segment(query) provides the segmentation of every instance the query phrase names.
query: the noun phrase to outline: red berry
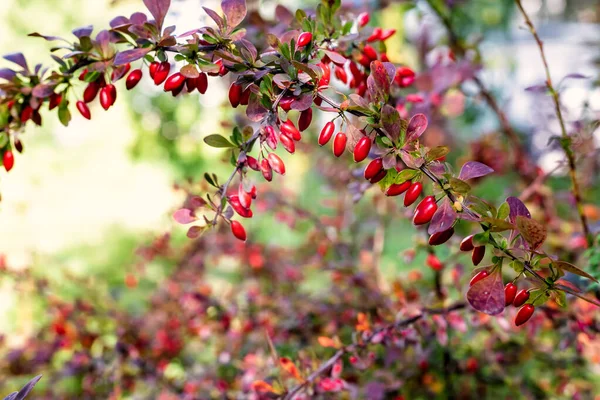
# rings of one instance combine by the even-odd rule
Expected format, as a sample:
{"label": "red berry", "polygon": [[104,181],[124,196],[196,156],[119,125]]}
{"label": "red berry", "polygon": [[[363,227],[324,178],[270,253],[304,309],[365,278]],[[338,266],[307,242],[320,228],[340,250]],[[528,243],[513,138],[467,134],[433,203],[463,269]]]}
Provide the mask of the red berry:
{"label": "red berry", "polygon": [[515,319],[515,325],[518,326],[522,325],[528,321],[531,317],[535,310],[535,307],[531,304],[526,304],[518,311],[516,316]]}
{"label": "red berry", "polygon": [[369,23],[370,17],[369,13],[365,12],[359,14],[357,18],[358,25],[359,27],[363,27]]}
{"label": "red berry", "polygon": [[189,93],[193,92],[196,88],[196,79],[194,78],[186,78],[185,82],[187,91]]}
{"label": "red berry", "polygon": [[83,117],[89,120],[91,119],[91,114],[89,109],[86,103],[82,101],[77,101],[76,106],[79,111]]}
{"label": "red berry", "polygon": [[312,121],[312,108],[308,108],[300,113],[300,116],[298,122],[298,128],[301,132],[302,131],[306,130],[310,125]]}
{"label": "red berry", "polygon": [[283,161],[277,154],[273,153],[269,153],[268,157],[269,163],[272,169],[277,173],[281,175],[285,175],[286,170],[285,169],[285,165]]}
{"label": "red berry", "polygon": [[472,261],[475,266],[479,264],[483,259],[485,255],[485,250],[486,250],[485,246],[478,246],[473,249],[472,254]]}
{"label": "red berry", "polygon": [[522,306],[529,299],[530,295],[530,294],[526,289],[522,289],[516,293],[515,297],[513,301],[513,306],[518,307]]}
{"label": "red berry", "polygon": [[154,79],[156,72],[160,64],[159,62],[155,61],[154,61],[150,63],[149,68],[149,74],[152,79]]}
{"label": "red berry", "polygon": [[256,171],[257,171],[260,169],[259,164],[256,158],[253,157],[248,155],[247,158],[247,163],[249,167],[250,168]]}
{"label": "red berry", "polygon": [[57,107],[62,101],[62,95],[60,94],[55,93],[50,96],[49,105],[49,110],[51,110]]}
{"label": "red berry", "polygon": [[240,203],[243,207],[248,209],[251,205],[252,200],[252,196],[250,192],[245,191],[243,183],[240,183],[238,189],[238,195],[239,201]]}
{"label": "red berry", "polygon": [[130,72],[126,79],[126,86],[127,90],[130,90],[134,88],[140,81],[143,75],[142,70],[140,69],[136,69]]}
{"label": "red berry", "polygon": [[427,258],[426,259],[426,264],[431,268],[436,271],[440,271],[443,267],[443,265],[439,259],[435,254],[428,254]]}
{"label": "red berry", "polygon": [[84,91],[83,96],[83,98],[85,103],[89,103],[93,101],[97,95],[100,89],[100,85],[99,84],[95,82],[91,82],[91,84],[90,82]]}
{"label": "red berry", "polygon": [[268,160],[267,159],[263,159],[260,164],[260,168],[263,176],[267,181],[271,181],[272,179],[272,168]]}
{"label": "red berry", "polygon": [[342,132],[338,132],[335,137],[334,139],[333,146],[333,152],[336,157],[340,157],[344,152],[345,151],[347,142],[347,138],[346,134]]}
{"label": "red berry", "polygon": [[406,181],[406,182],[399,184],[393,184],[386,190],[385,195],[388,196],[397,196],[403,193],[411,186],[411,182],[410,181]]}
{"label": "red berry", "polygon": [[428,223],[431,219],[437,210],[437,204],[434,196],[427,196],[419,203],[415,210],[413,218],[413,225],[422,225]]}
{"label": "red berry", "polygon": [[8,150],[4,152],[3,157],[3,165],[7,172],[8,172],[13,168],[14,164],[14,156],[11,150]]}
{"label": "red berry", "polygon": [[467,359],[466,366],[466,371],[472,374],[476,372],[478,368],[478,362],[476,358],[472,357],[471,357]]}
{"label": "red berry", "polygon": [[242,241],[246,241],[247,237],[246,232],[243,226],[240,222],[233,220],[231,222],[231,230],[234,236],[238,239]]}
{"label": "red berry", "polygon": [[399,67],[396,71],[395,75],[394,80],[400,87],[408,87],[414,82],[415,78],[415,74],[413,70],[407,67]]}
{"label": "red berry", "polygon": [[305,46],[312,41],[312,33],[308,32],[304,32],[300,34],[298,38],[297,45],[299,47],[303,47]]}
{"label": "red berry", "polygon": [[461,251],[472,251],[474,248],[473,239],[473,235],[472,235],[465,237],[460,244],[460,247],[459,247]]}
{"label": "red berry", "polygon": [[354,162],[360,162],[367,158],[369,154],[371,147],[372,142],[370,138],[365,136],[358,141],[354,149]]}
{"label": "red berry", "polygon": [[472,286],[479,281],[489,276],[489,272],[487,270],[483,270],[479,272],[472,277],[469,283],[469,286]]}
{"label": "red berry", "polygon": [[320,79],[319,82],[318,87],[328,86],[330,82],[331,72],[329,65],[324,63],[319,63],[318,65],[322,68],[323,72],[323,74]]}
{"label": "red berry", "polygon": [[208,82],[206,73],[202,72],[201,72],[199,76],[195,79],[195,85],[198,90],[203,95],[206,91],[208,86]]}
{"label": "red berry", "polygon": [[117,96],[117,92],[116,88],[113,84],[109,84],[106,86],[109,90],[111,95],[111,97],[112,103],[111,101],[111,106],[115,103]]}
{"label": "red berry", "polygon": [[434,246],[436,245],[440,245],[446,242],[453,236],[454,232],[454,228],[452,226],[450,229],[440,232],[438,232],[430,236],[429,241],[429,245]]}
{"label": "red berry", "polygon": [[380,58],[381,61],[384,62],[389,62],[389,57],[388,59],[387,53],[381,53]]}
{"label": "red berry", "polygon": [[336,66],[335,70],[335,74],[336,78],[342,82],[342,83],[347,84],[348,80],[348,77],[346,72],[344,68],[339,66]]}
{"label": "red berry", "polygon": [[382,158],[376,158],[369,163],[365,169],[364,173],[364,177],[367,181],[372,179],[383,170],[383,162]]}
{"label": "red berry", "polygon": [[367,38],[367,42],[372,42],[380,40],[382,32],[382,29],[378,27],[374,29],[372,34]]}
{"label": "red berry", "polygon": [[320,133],[318,140],[319,145],[322,146],[328,143],[334,133],[335,127],[334,123],[330,121],[323,127]]}
{"label": "red berry", "polygon": [[292,138],[291,138],[286,134],[282,133],[279,138],[280,141],[285,150],[292,154],[295,152],[295,143]]}
{"label": "red berry", "polygon": [[516,294],[518,289],[516,285],[511,282],[510,282],[506,284],[505,289],[505,306],[508,306],[513,303]]}
{"label": "red berry", "polygon": [[301,140],[302,137],[300,131],[298,130],[290,119],[287,119],[282,125],[281,123],[280,129],[282,133],[286,134],[290,137],[297,141]]}
{"label": "red berry", "polygon": [[233,195],[228,197],[228,201],[230,205],[235,212],[241,216],[245,218],[250,218],[253,216],[253,212],[249,208],[242,205],[240,200],[239,195]]}
{"label": "red berry", "polygon": [[156,86],[161,84],[166,80],[171,68],[169,61],[165,61],[160,63],[156,69],[153,79]]}
{"label": "red berry", "polygon": [[15,139],[14,144],[16,150],[20,153],[24,152],[23,151],[23,145],[21,141],[17,139]]}
{"label": "red berry", "polygon": [[164,87],[164,91],[175,91],[182,88],[185,83],[186,79],[181,73],[178,72],[173,74],[166,80]]}
{"label": "red berry", "polygon": [[100,91],[100,103],[102,107],[106,110],[110,107],[112,103],[112,99],[111,92],[108,86],[104,86]]}
{"label": "red berry", "polygon": [[86,74],[87,76],[88,70],[87,68],[85,69],[80,73],[79,78],[80,81],[84,81],[85,79]]}
{"label": "red berry", "polygon": [[380,36],[379,35],[379,40],[384,41],[396,33],[396,29],[384,29],[386,30],[382,30]]}
{"label": "red berry", "polygon": [[248,105],[249,103],[249,99],[251,92],[250,87],[249,87],[245,90],[243,91],[240,100],[240,105]]}
{"label": "red berry", "polygon": [[387,172],[386,170],[382,169],[373,177],[373,178],[368,181],[372,184],[373,184],[377,183],[383,179],[386,176]]}
{"label": "red berry", "polygon": [[279,104],[278,104],[281,109],[287,112],[291,110],[291,106],[295,99],[293,98],[295,97],[288,96],[287,97],[283,97],[279,102]]}
{"label": "red berry", "polygon": [[409,206],[413,204],[421,194],[423,186],[420,182],[416,182],[411,185],[408,189],[405,195],[404,200],[404,204],[405,206]]}
{"label": "red berry", "polygon": [[20,114],[20,120],[22,124],[26,123],[32,117],[34,109],[29,105],[26,105],[22,110]]}
{"label": "red berry", "polygon": [[229,94],[229,99],[230,103],[233,108],[237,108],[240,103],[240,101],[242,94],[243,90],[242,86],[234,82],[230,87]]}
{"label": "red berry", "polygon": [[365,45],[363,52],[371,61],[379,59],[376,51],[373,47],[369,45]]}

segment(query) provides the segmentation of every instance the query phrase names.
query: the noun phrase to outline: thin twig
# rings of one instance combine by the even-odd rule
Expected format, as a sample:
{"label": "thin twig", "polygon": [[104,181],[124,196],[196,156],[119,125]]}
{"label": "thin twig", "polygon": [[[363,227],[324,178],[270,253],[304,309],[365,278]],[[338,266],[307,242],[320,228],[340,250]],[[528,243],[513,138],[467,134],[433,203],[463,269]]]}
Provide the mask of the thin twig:
{"label": "thin twig", "polygon": [[559,122],[561,130],[561,139],[560,144],[564,151],[567,158],[569,169],[569,173],[572,185],[572,189],[582,229],[589,247],[593,247],[593,238],[588,227],[587,218],[584,212],[581,193],[576,173],[575,155],[571,147],[571,139],[568,134],[561,108],[559,94],[553,85],[549,67],[544,50],[544,45],[537,32],[529,16],[522,5],[521,0],[514,0],[524,18],[530,32],[536,41],[544,67],[546,75],[546,85],[554,102],[555,112]]}

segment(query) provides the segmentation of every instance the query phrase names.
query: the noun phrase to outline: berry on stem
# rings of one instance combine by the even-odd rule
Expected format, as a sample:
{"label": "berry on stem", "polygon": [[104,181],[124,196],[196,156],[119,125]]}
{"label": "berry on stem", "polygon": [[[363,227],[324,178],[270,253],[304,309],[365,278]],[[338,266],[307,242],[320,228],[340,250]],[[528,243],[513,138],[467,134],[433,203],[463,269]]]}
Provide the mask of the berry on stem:
{"label": "berry on stem", "polygon": [[431,268],[436,271],[440,271],[443,267],[443,264],[435,254],[429,253],[426,259],[426,264]]}
{"label": "berry on stem", "polygon": [[404,206],[408,207],[414,203],[420,195],[423,187],[421,182],[416,182],[411,185],[408,189],[405,195],[404,200]]}
{"label": "berry on stem", "polygon": [[93,101],[96,97],[100,89],[100,85],[99,84],[95,82],[90,82],[84,91],[83,95],[83,99],[85,103],[89,103]]}
{"label": "berry on stem", "polygon": [[334,139],[333,146],[333,152],[336,157],[340,157],[344,152],[345,151],[347,142],[347,138],[346,134],[342,132],[338,132],[335,137]]}
{"label": "berry on stem", "polygon": [[130,90],[134,88],[140,81],[143,75],[142,70],[140,69],[136,69],[130,72],[126,79],[126,86],[127,90]]}
{"label": "berry on stem", "polygon": [[528,291],[529,290],[523,289],[516,293],[514,300],[513,301],[513,306],[518,307],[522,306],[524,304],[529,300],[530,295]]}
{"label": "berry on stem", "polygon": [[297,43],[298,47],[303,47],[310,43],[312,40],[312,33],[308,32],[304,32],[299,35]]}
{"label": "berry on stem", "polygon": [[283,161],[277,154],[273,153],[269,153],[268,157],[269,163],[272,169],[277,173],[281,175],[285,175],[286,170],[285,169],[285,165]]}
{"label": "berry on stem", "polygon": [[159,85],[161,84],[166,80],[168,75],[170,71],[170,64],[168,61],[164,61],[159,64],[156,68],[153,78],[155,85]]}
{"label": "berry on stem", "polygon": [[359,27],[363,27],[368,24],[370,20],[370,16],[368,12],[362,12],[364,13],[360,13],[357,18],[358,25]]}
{"label": "berry on stem", "polygon": [[510,282],[505,285],[504,293],[505,291],[505,306],[508,306],[513,303],[514,300],[518,289],[516,285],[511,282]]}
{"label": "berry on stem", "polygon": [[3,165],[6,171],[8,172],[13,168],[14,164],[14,156],[12,150],[8,150],[4,152],[3,157]]}
{"label": "berry on stem", "polygon": [[103,109],[106,110],[111,106],[112,102],[112,97],[111,92],[108,86],[104,87],[100,90],[100,103]]}
{"label": "berry on stem", "polygon": [[527,322],[531,317],[535,311],[535,307],[531,304],[527,304],[522,307],[518,311],[514,321],[516,326],[520,326]]}
{"label": "berry on stem", "polygon": [[234,83],[231,84],[229,91],[229,99],[230,103],[233,108],[237,108],[240,103],[240,102],[242,95],[243,90],[242,86],[234,82]]}
{"label": "berry on stem", "polygon": [[318,140],[319,145],[322,146],[328,143],[334,133],[335,127],[334,123],[330,121],[326,123],[326,124],[322,129],[319,135]]}
{"label": "berry on stem", "polygon": [[234,236],[238,239],[242,241],[246,241],[247,237],[246,232],[243,226],[240,222],[233,220],[231,222],[231,230]]}
{"label": "berry on stem", "polygon": [[295,152],[295,143],[292,138],[290,138],[287,134],[283,133],[282,133],[279,138],[280,141],[285,150],[292,154]]}
{"label": "berry on stem", "polygon": [[202,95],[206,92],[208,85],[208,81],[206,73],[202,72],[201,72],[199,76],[195,79],[195,85],[198,90]]}
{"label": "berry on stem", "polygon": [[473,235],[469,235],[462,240],[459,247],[461,251],[466,251],[464,252],[471,251],[474,249],[473,239]]}
{"label": "berry on stem", "polygon": [[300,114],[300,116],[298,122],[298,128],[301,132],[302,131],[306,130],[310,125],[312,121],[312,108],[307,108],[309,109],[303,110]]}
{"label": "berry on stem", "polygon": [[485,278],[489,276],[489,274],[488,270],[483,270],[479,272],[472,277],[469,283],[469,286],[473,286],[476,283]]}
{"label": "berry on stem", "polygon": [[382,171],[383,171],[383,162],[382,158],[376,158],[369,163],[365,169],[364,174],[364,178],[367,180],[371,180],[375,177]]}
{"label": "berry on stem", "polygon": [[84,118],[88,119],[89,121],[91,118],[91,113],[86,103],[82,101],[77,101],[76,106],[78,110]]}
{"label": "berry on stem", "polygon": [[413,225],[422,225],[428,223],[431,219],[437,210],[437,204],[434,196],[426,196],[417,206],[413,218]]}
{"label": "berry on stem", "polygon": [[287,119],[282,125],[281,123],[280,129],[282,133],[286,134],[292,138],[296,141],[300,141],[302,137],[300,132],[293,123],[290,119]]}
{"label": "berry on stem", "polygon": [[178,72],[173,74],[166,80],[164,87],[164,91],[175,91],[181,89],[185,83],[186,79],[181,73]]}
{"label": "berry on stem", "polygon": [[354,162],[360,162],[367,158],[369,154],[371,148],[372,142],[370,138],[365,136],[358,141],[354,149]]}
{"label": "berry on stem", "polygon": [[393,184],[389,186],[385,193],[386,196],[397,196],[405,192],[412,185],[411,181],[406,181],[400,184]]}
{"label": "berry on stem", "polygon": [[472,254],[472,261],[475,266],[479,264],[483,259],[485,255],[485,250],[486,250],[485,246],[478,246],[473,249]]}
{"label": "berry on stem", "polygon": [[454,227],[451,227],[450,229],[440,232],[431,235],[428,242],[430,246],[440,245],[448,241],[453,235],[455,231],[454,232]]}

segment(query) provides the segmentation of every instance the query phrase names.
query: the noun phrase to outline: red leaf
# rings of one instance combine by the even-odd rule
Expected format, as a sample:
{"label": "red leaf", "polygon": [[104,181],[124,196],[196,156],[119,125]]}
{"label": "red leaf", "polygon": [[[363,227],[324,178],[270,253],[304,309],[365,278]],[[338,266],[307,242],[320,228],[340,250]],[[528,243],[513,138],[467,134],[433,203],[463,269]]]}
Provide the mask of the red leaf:
{"label": "red leaf", "polygon": [[423,134],[426,129],[428,125],[428,120],[424,114],[416,114],[410,119],[407,130],[405,143],[409,143],[416,140]]}
{"label": "red leaf", "polygon": [[467,293],[467,299],[471,306],[478,311],[491,315],[498,315],[505,309],[505,296],[501,270],[497,269],[488,276],[471,286]]}
{"label": "red leaf", "polygon": [[186,208],[184,208],[177,210],[173,215],[173,219],[174,217],[175,221],[181,224],[187,224],[197,220],[197,216],[193,215],[192,211]]}

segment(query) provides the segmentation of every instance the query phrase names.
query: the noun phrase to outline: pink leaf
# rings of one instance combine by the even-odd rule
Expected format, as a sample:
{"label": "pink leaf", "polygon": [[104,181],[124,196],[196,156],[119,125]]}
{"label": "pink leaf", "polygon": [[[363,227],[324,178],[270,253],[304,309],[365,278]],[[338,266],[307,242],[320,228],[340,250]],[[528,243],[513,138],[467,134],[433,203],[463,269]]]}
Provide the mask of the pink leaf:
{"label": "pink leaf", "polygon": [[470,161],[465,163],[461,169],[458,179],[463,180],[467,180],[475,178],[484,176],[495,171],[486,165],[482,163],[474,161]]}
{"label": "pink leaf", "polygon": [[428,233],[431,235],[436,233],[445,231],[451,228],[453,224],[457,217],[456,213],[447,197],[442,201],[441,205],[434,214],[428,228]]}
{"label": "pink leaf", "polygon": [[242,22],[246,15],[247,10],[245,0],[222,0],[221,5],[222,9],[227,19],[228,25],[230,30],[237,26]]}
{"label": "pink leaf", "polygon": [[471,306],[478,311],[491,315],[498,315],[505,309],[505,299],[504,288],[501,271],[502,270],[498,269],[488,276],[474,284],[467,292],[467,299]]}
{"label": "pink leaf", "polygon": [[188,224],[198,219],[194,216],[192,211],[186,208],[182,208],[182,209],[177,210],[173,215],[174,220],[179,223],[182,224]]}
{"label": "pink leaf", "polygon": [[170,5],[171,0],[142,0],[154,18],[160,32],[165,18],[168,12]]}
{"label": "pink leaf", "polygon": [[428,125],[427,117],[423,114],[416,114],[410,119],[407,130],[405,143],[409,143],[413,141],[418,139],[424,132]]}

